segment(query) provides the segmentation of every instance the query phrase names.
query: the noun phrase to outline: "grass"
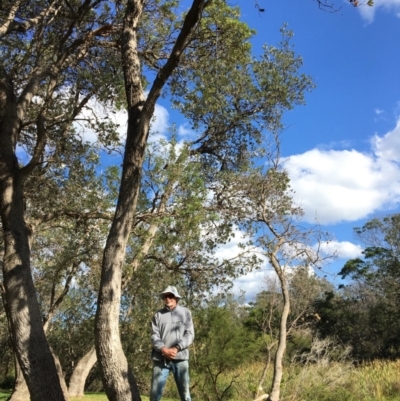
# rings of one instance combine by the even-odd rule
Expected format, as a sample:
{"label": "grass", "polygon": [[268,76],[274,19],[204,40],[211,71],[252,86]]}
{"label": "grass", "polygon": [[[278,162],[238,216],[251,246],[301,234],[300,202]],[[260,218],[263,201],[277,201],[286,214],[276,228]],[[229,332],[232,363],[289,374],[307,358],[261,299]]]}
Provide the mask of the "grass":
{"label": "grass", "polygon": [[[317,364],[305,366],[295,365],[284,367],[284,375],[281,388],[281,400],[288,401],[400,401],[400,360],[389,362],[383,362],[379,361],[357,367],[349,363],[343,363]],[[261,366],[253,365],[247,368],[237,389],[237,395],[233,400],[238,401],[251,400],[251,390],[256,388],[258,379],[261,374]],[[271,382],[271,371],[266,380],[264,388],[268,388]]]}
{"label": "grass", "polygon": [[9,392],[3,391],[0,390],[0,401],[5,401],[8,397],[9,396]]}
{"label": "grass", "polygon": [[[107,397],[106,397],[105,393],[88,393],[82,398],[71,398],[70,401],[108,401]],[[147,401],[150,399],[149,398],[145,396],[141,396],[142,400],[143,401]]]}
{"label": "grass", "polygon": [[[281,388],[281,401],[400,401],[400,360],[391,362],[375,362],[356,367],[348,363],[315,364],[306,366],[302,365],[284,366],[284,375]],[[240,374],[235,380],[235,390],[229,401],[251,401],[253,397],[253,392],[257,385],[263,366],[259,364],[253,364],[224,377],[221,386],[227,385],[233,376]],[[108,401],[104,393],[88,393],[82,398],[73,398],[69,401]],[[206,398],[197,390],[203,386],[195,386],[192,396],[193,401],[202,401]],[[4,401],[9,397],[9,392],[0,390],[0,401]],[[263,387],[268,388],[271,382],[271,370]],[[163,397],[162,401],[179,401],[175,398]],[[199,382],[200,378],[193,374],[192,383]],[[148,396],[142,396],[143,401],[149,401]],[[212,400],[212,394],[208,393]],[[173,382],[169,383],[174,386]]]}
{"label": "grass", "polygon": [[[109,401],[104,393],[88,393],[82,398],[71,398],[70,401]],[[10,393],[9,391],[4,391],[0,390],[0,401],[5,401],[9,397]],[[149,397],[143,395],[142,397],[141,395],[142,401],[149,401]],[[177,400],[169,398],[163,398],[163,401],[177,401]]]}
{"label": "grass", "polygon": [[[71,398],[70,401],[109,401],[104,393],[88,393],[82,398]],[[144,395],[141,395],[141,397],[142,401],[149,401],[149,397]],[[179,401],[174,399],[170,398],[163,398],[163,401]],[[2,401],[1,399],[0,397],[0,401]]]}

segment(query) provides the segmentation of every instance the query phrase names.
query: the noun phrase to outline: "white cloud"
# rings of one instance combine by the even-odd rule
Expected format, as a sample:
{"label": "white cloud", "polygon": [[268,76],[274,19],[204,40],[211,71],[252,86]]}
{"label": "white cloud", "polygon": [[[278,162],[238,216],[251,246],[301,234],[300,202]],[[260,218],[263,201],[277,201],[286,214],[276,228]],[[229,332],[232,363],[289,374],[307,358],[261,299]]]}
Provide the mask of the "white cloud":
{"label": "white cloud", "polygon": [[[115,110],[110,108],[99,102],[94,98],[89,100],[88,104],[77,117],[79,120],[74,122],[74,127],[77,133],[82,139],[84,142],[88,142],[94,144],[98,141],[97,133],[89,127],[87,126],[87,122],[95,124],[96,120],[101,121],[110,121],[115,124],[118,125],[117,130],[121,141],[125,139],[127,126],[127,114],[126,110]],[[79,121],[80,118],[86,121]]]}
{"label": "white cloud", "polygon": [[388,12],[393,12],[399,18],[400,4],[400,0],[374,0],[374,4],[371,8],[365,4],[361,4],[358,9],[362,17],[369,23],[373,22],[375,15],[380,8]]}
{"label": "white cloud", "polygon": [[326,254],[332,254],[330,255],[336,254],[337,257],[341,259],[351,259],[363,256],[362,255],[362,248],[360,245],[354,244],[348,241],[328,241],[330,242],[325,242],[320,245],[321,250]]}
{"label": "white cloud", "polygon": [[398,119],[396,126],[394,129],[382,137],[375,135],[372,140],[372,144],[374,152],[377,156],[389,161],[400,161],[400,119]]}
{"label": "white cloud", "polygon": [[178,127],[178,134],[181,138],[186,140],[194,138],[196,136],[196,132],[191,129],[189,125],[190,124],[184,123]]}
{"label": "white cloud", "polygon": [[[233,283],[232,293],[238,296],[244,291],[246,300],[247,302],[253,300],[258,293],[265,289],[266,285],[266,278],[270,275],[276,276],[273,270],[269,265],[265,257],[262,257],[261,253],[257,253],[258,258],[265,259],[260,268],[260,269],[252,271],[234,280]],[[220,261],[227,259],[231,259],[243,252],[243,249],[239,247],[239,243],[246,241],[246,236],[244,232],[237,228],[236,227],[234,238],[229,242],[219,247],[215,255]]]}
{"label": "white cloud", "polygon": [[[266,289],[271,280],[277,280],[277,275],[265,256],[263,258],[261,250],[257,254],[263,261],[259,269],[247,273],[233,281],[233,287],[231,292],[237,296],[241,295],[244,291],[246,302],[253,301],[258,293]],[[330,258],[325,262],[330,263],[332,262],[331,256],[334,255],[339,259],[350,259],[362,256],[362,247],[347,241],[340,241],[333,240],[324,242],[319,245],[319,251],[322,252],[321,256]],[[220,247],[215,255],[221,260],[231,258],[239,254],[240,250],[238,244],[245,239],[244,233],[236,228],[234,240]],[[287,266],[286,268],[288,273],[297,266]],[[313,269],[310,266],[310,274],[315,274]],[[315,252],[317,246],[313,246]]]}
{"label": "white cloud", "polygon": [[151,130],[150,128],[151,133],[156,135],[157,136],[165,136],[166,133],[168,129],[169,123],[169,115],[168,110],[164,107],[160,105],[156,104],[153,118],[151,122]]}
{"label": "white cloud", "polygon": [[400,204],[400,164],[396,161],[400,160],[400,121],[394,129],[382,137],[373,136],[371,153],[362,153],[356,150],[326,150],[314,149],[298,155],[294,155],[284,161],[284,166],[288,173],[291,180],[291,186],[295,191],[294,200],[304,209],[306,222],[314,222],[316,218],[320,224],[336,223],[344,221],[355,221],[385,208],[393,208]]}
{"label": "white cloud", "polygon": [[247,302],[254,300],[257,294],[267,289],[267,281],[269,277],[277,278],[275,272],[271,269],[262,268],[264,269],[254,271],[247,274],[239,278],[234,281],[234,285],[232,291],[235,295],[239,296],[243,290],[245,293],[245,298]]}
{"label": "white cloud", "polygon": [[215,254],[215,257],[220,260],[229,259],[233,258],[239,255],[244,249],[239,248],[239,244],[244,242],[246,239],[246,234],[237,228],[234,231],[234,236],[230,241],[223,245],[219,246]]}
{"label": "white cloud", "polygon": [[[83,110],[78,118],[82,118],[93,123],[95,122],[95,117],[100,120],[104,120],[106,119],[118,125],[117,130],[121,143],[124,143],[126,137],[128,116],[126,110],[114,110],[103,105],[95,99],[91,99],[88,104],[88,107]],[[151,122],[150,132],[151,132],[153,141],[161,137],[164,137],[168,129],[169,123],[169,114],[167,109],[160,105],[156,104],[155,109],[154,116]],[[84,123],[75,122],[74,126],[78,133],[85,142],[96,143],[98,139],[95,131],[89,128]]]}

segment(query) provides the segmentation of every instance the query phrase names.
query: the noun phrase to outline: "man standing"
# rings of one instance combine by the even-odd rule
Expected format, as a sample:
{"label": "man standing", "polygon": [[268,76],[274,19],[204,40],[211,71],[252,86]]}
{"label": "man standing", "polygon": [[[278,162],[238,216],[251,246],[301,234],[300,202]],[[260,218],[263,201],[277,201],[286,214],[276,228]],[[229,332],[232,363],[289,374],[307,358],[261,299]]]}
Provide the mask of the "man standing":
{"label": "man standing", "polygon": [[191,401],[189,386],[189,352],[188,348],[192,343],[194,339],[194,330],[191,312],[185,307],[177,304],[181,298],[175,286],[168,286],[164,291],[159,294],[161,299],[165,302],[165,307],[157,312],[152,319],[152,333],[151,338],[153,349],[152,353],[153,367],[150,398],[150,401],[160,401],[166,381],[171,370],[177,386],[181,401]]}

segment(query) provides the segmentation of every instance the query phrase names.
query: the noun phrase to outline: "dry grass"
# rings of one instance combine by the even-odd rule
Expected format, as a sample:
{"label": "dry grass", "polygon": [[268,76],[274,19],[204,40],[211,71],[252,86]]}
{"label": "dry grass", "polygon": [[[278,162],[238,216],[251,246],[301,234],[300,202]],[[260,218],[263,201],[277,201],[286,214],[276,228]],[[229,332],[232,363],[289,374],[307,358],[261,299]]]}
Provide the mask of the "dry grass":
{"label": "dry grass", "polygon": [[[307,366],[293,365],[284,368],[284,376],[282,384],[281,401],[400,401],[400,360],[392,362],[376,362],[357,367],[347,363],[312,364]],[[240,373],[235,386],[234,397],[231,401],[252,401],[263,367],[261,364],[254,364],[238,371],[234,374]],[[108,401],[104,393],[86,394],[83,398],[74,398],[70,401]],[[268,389],[271,379],[272,372],[270,371],[264,384],[264,389]],[[10,392],[0,392],[0,401],[5,401]],[[200,394],[193,394],[193,401],[204,401]],[[163,397],[163,401],[177,401],[177,399]],[[148,401],[148,396],[142,396],[142,401]]]}
{"label": "dry grass", "polygon": [[[392,362],[376,362],[358,367],[355,367],[349,363],[342,363],[316,364],[305,366],[294,365],[284,368],[284,376],[281,389],[281,401],[400,401],[400,360]],[[234,401],[252,400],[248,397],[256,388],[258,379],[261,375],[262,366],[252,365],[241,376],[240,384],[237,389],[237,396]],[[266,392],[271,382],[271,371],[264,384],[264,392]]]}
{"label": "dry grass", "polygon": [[372,400],[377,401],[396,400],[400,400],[400,360],[392,362],[384,362],[378,361],[365,365],[358,369],[354,369],[350,378],[352,390],[364,396],[366,401]]}

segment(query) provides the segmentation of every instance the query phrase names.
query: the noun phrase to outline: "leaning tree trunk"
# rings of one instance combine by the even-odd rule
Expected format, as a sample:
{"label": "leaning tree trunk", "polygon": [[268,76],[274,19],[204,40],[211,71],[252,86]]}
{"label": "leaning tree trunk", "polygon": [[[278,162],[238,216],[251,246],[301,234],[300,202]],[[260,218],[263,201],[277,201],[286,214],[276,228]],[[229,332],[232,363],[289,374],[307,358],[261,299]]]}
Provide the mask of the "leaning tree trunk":
{"label": "leaning tree trunk", "polygon": [[[14,387],[12,393],[7,401],[18,401],[29,400],[30,398],[29,390],[26,382],[22,374],[22,372],[17,359],[15,359],[15,378]],[[61,364],[58,358],[50,347],[55,362],[57,371],[62,389],[65,398],[68,398],[68,388],[67,388]],[[43,326],[45,334],[47,333],[49,319],[47,319]]]}
{"label": "leaning tree trunk", "polygon": [[[29,400],[29,392],[27,384],[23,376],[19,365],[17,360],[15,360],[16,367],[15,372],[16,372],[15,377],[16,377],[14,385],[13,391],[8,401],[14,401]],[[69,290],[69,286],[72,279],[72,273],[67,278],[65,285],[64,290],[54,303],[50,307],[50,309],[43,325],[43,329],[46,335],[48,329],[51,318],[54,314],[57,307],[62,301]],[[54,353],[51,349],[55,361],[57,370],[59,377],[61,386],[64,394],[67,399],[68,397],[68,391],[63,373],[61,364],[58,357]],[[7,315],[8,321],[10,321],[8,313]],[[72,272],[73,272],[77,269],[73,269]]]}
{"label": "leaning tree trunk", "polygon": [[30,395],[28,387],[22,373],[22,371],[17,360],[15,359],[15,379],[13,391],[9,398],[8,397],[7,401],[27,401],[30,399]]}
{"label": "leaning tree trunk", "polygon": [[23,182],[25,170],[18,167],[18,161],[14,152],[21,119],[17,109],[12,82],[6,82],[0,79],[0,108],[3,112],[0,119],[0,211],[3,231],[4,245],[4,255],[3,272],[5,292],[5,297],[9,311],[12,336],[18,361],[29,389],[32,401],[55,400],[66,400],[62,390],[53,357],[42,326],[42,319],[30,268],[29,230],[24,219]]}
{"label": "leaning tree trunk", "polygon": [[206,0],[194,0],[191,8],[185,18],[184,23],[169,57],[165,65],[159,72],[145,100],[141,79],[141,70],[138,49],[137,27],[140,19],[143,7],[143,0],[128,0],[127,4],[121,41],[121,50],[128,109],[128,125],[119,196],[113,221],[106,244],[103,256],[101,280],[95,322],[95,343],[100,371],[105,391],[110,401],[133,401],[140,400],[139,392],[123,351],[119,331],[119,321],[122,271],[125,255],[125,250],[131,229],[139,191],[141,173],[145,149],[148,137],[150,122],[154,112],[155,104],[161,93],[162,88],[178,64],[182,53],[189,42],[190,36],[200,17]]}
{"label": "leaning tree trunk", "polygon": [[286,349],[287,335],[287,321],[290,311],[290,300],[289,291],[285,274],[282,268],[274,255],[272,255],[271,261],[278,276],[281,286],[283,301],[284,304],[280,320],[279,337],[277,350],[274,362],[274,372],[271,391],[268,400],[271,401],[278,401],[280,397],[280,390],[283,373],[283,357]]}
{"label": "leaning tree trunk", "polygon": [[[29,389],[23,376],[23,374],[18,362],[14,351],[14,365],[15,377],[13,390],[9,397],[8,397],[7,401],[26,401],[30,399]],[[12,341],[11,324],[9,312],[7,303],[5,299],[5,292],[2,283],[0,283],[0,290],[3,303],[6,315],[6,319],[7,321],[9,334],[13,349],[14,349],[14,345]]]}
{"label": "leaning tree trunk", "polygon": [[[142,1],[138,0],[128,1],[122,37],[122,51],[125,74],[125,82],[128,101],[128,126],[119,196],[113,221],[104,251],[100,287],[95,322],[95,339],[96,351],[101,375],[105,391],[110,401],[132,401],[141,400],[139,391],[123,350],[120,337],[119,326],[122,269],[125,256],[125,250],[131,229],[135,210],[140,182],[140,174],[149,127],[149,122],[142,118],[142,109],[144,101],[144,94],[141,82],[140,62],[137,52],[137,41],[136,30],[143,6]],[[123,57],[126,52],[130,58]]]}
{"label": "leaning tree trunk", "polygon": [[97,360],[96,351],[94,345],[78,362],[72,373],[69,384],[68,391],[70,397],[80,397],[84,396],[84,390],[86,379]]}
{"label": "leaning tree trunk", "polygon": [[[28,387],[25,379],[23,375],[17,359],[15,357],[15,379],[13,391],[7,401],[27,401],[30,399],[30,395]],[[66,399],[68,399],[68,390],[65,381],[63,373],[61,364],[58,357],[52,352],[63,393]]]}
{"label": "leaning tree trunk", "polygon": [[9,311],[13,342],[19,363],[30,391],[32,401],[51,400],[65,400],[58,376],[55,363],[53,358],[43,329],[40,311],[30,270],[30,253],[28,241],[28,229],[25,224],[23,216],[22,184],[17,174],[5,176],[3,168],[5,164],[0,162],[0,202],[5,248],[3,269],[4,283],[6,291],[6,299]]}

